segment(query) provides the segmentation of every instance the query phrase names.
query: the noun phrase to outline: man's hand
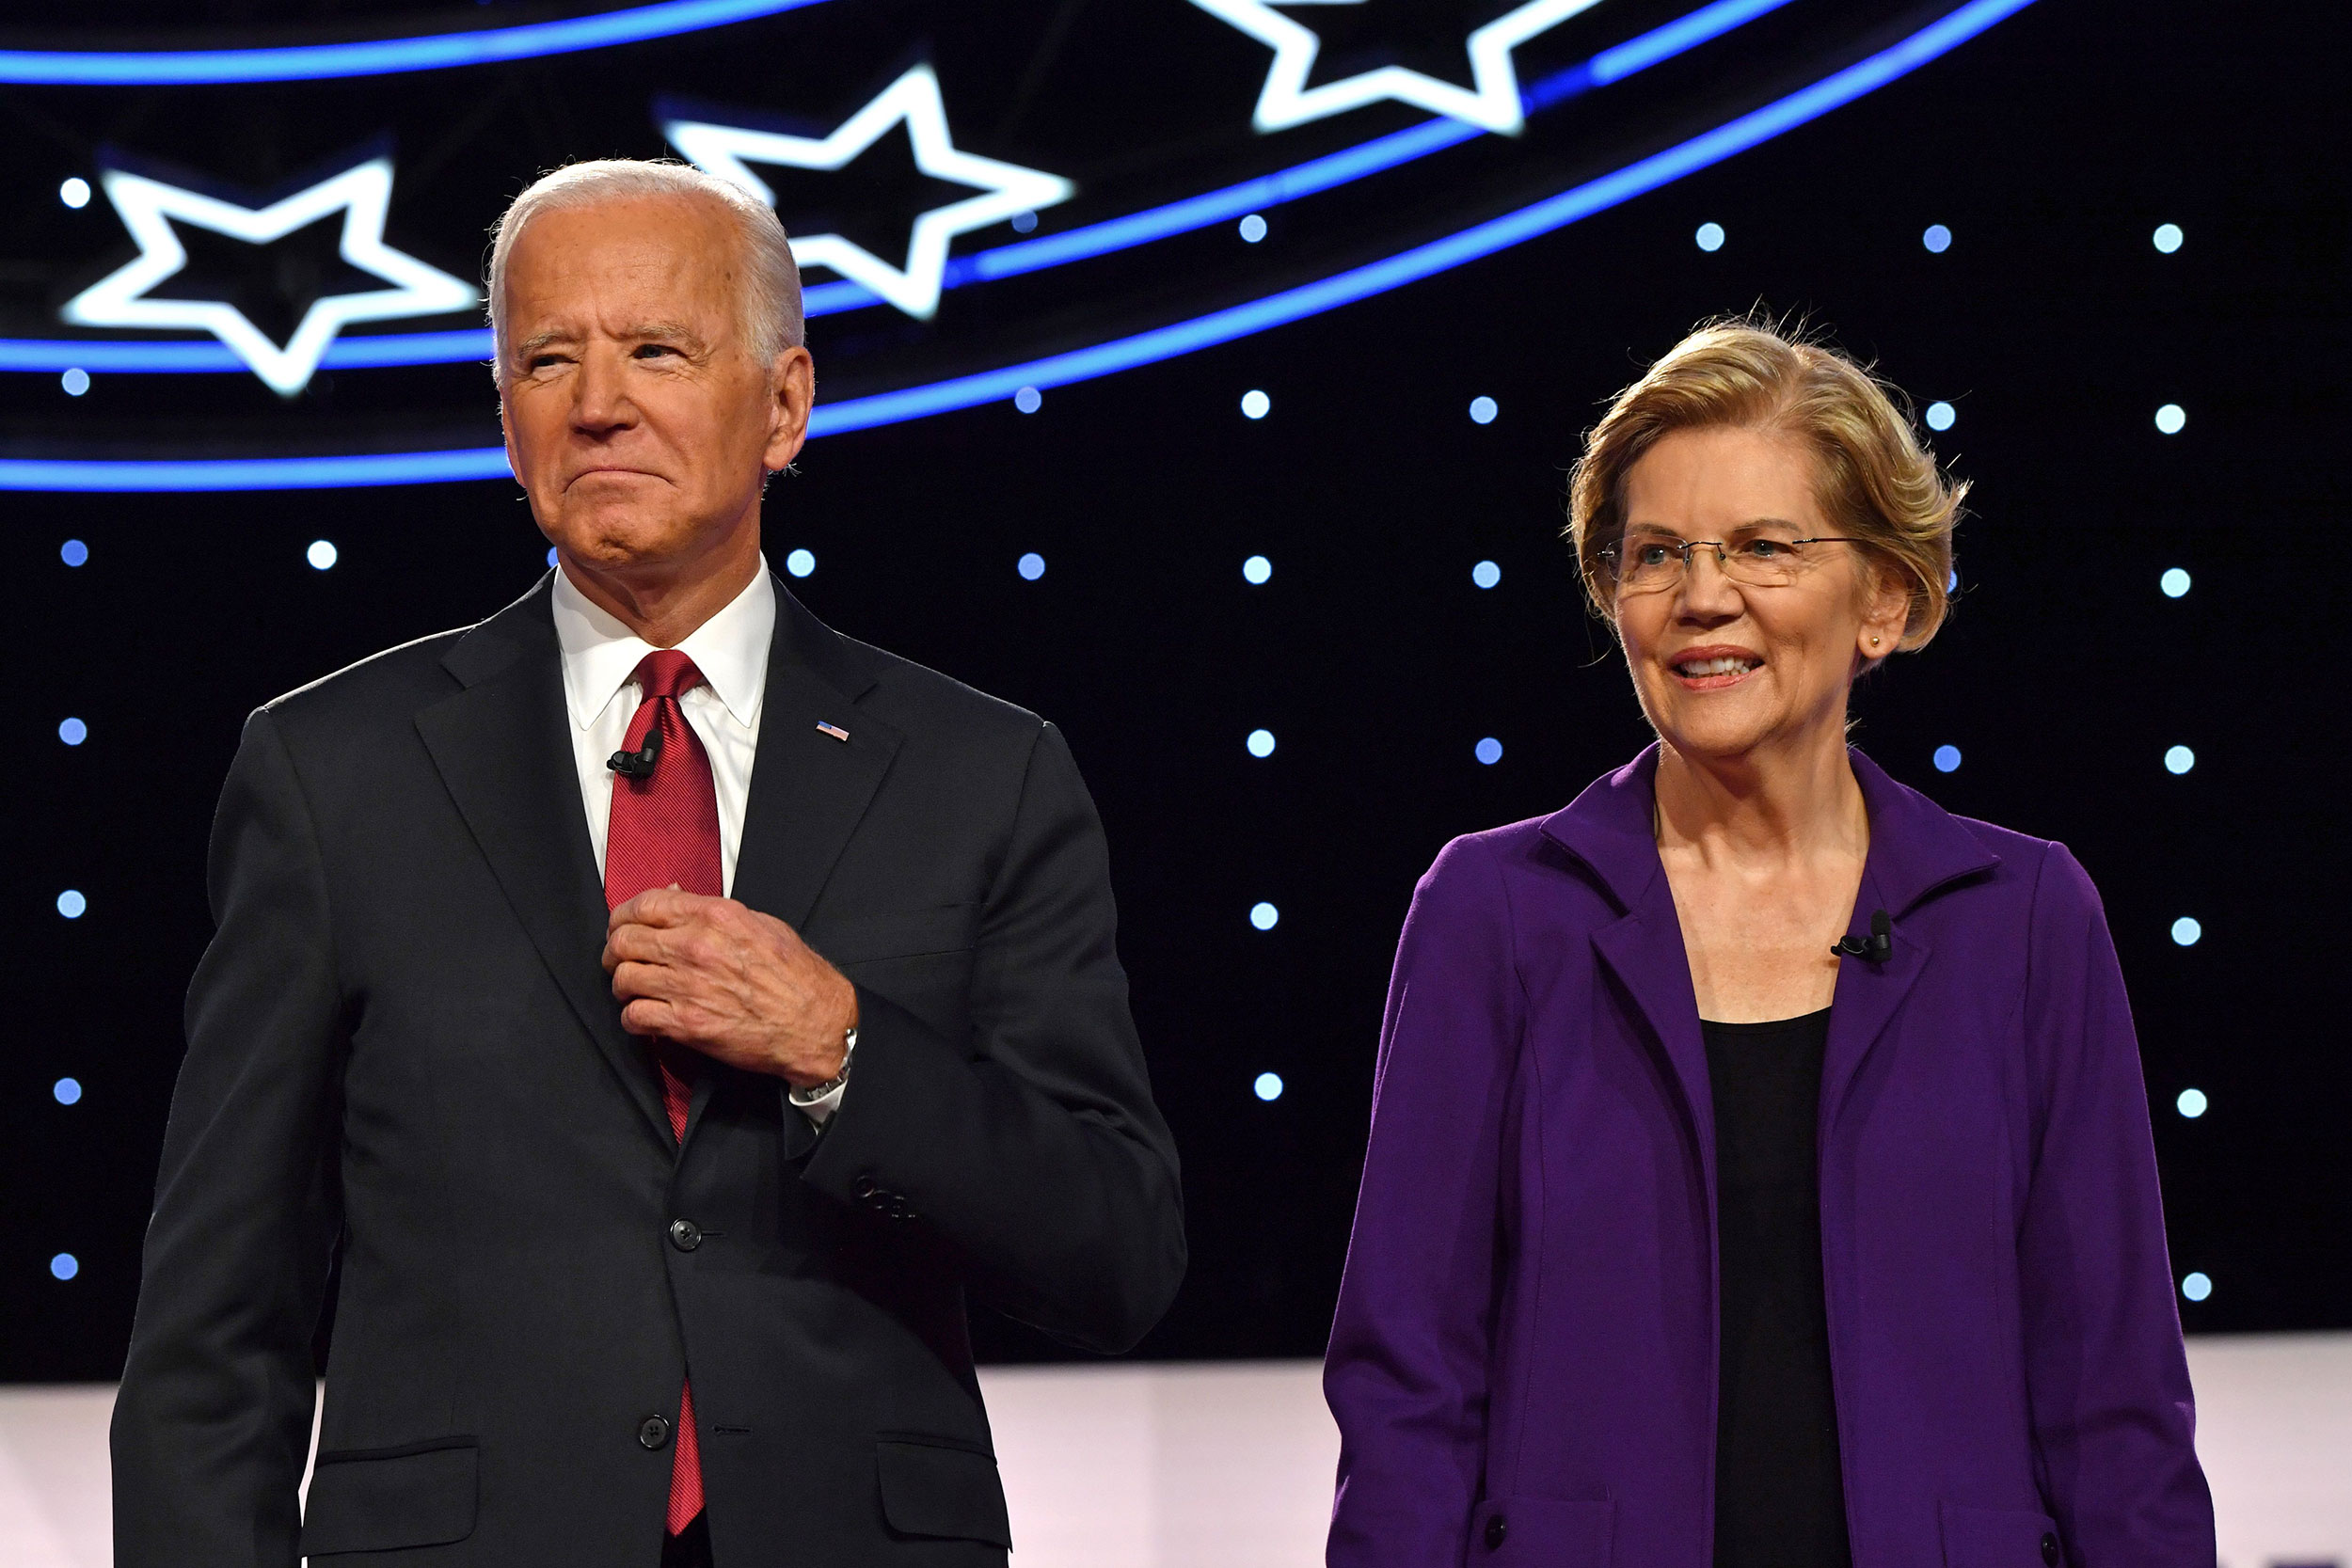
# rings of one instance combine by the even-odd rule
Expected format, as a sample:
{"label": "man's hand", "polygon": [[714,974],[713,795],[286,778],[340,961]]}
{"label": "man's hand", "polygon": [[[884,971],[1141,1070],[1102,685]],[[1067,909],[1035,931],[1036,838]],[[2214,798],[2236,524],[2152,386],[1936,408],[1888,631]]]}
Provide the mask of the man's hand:
{"label": "man's hand", "polygon": [[630,1033],[665,1037],[737,1068],[784,1078],[799,1088],[825,1082],[842,1070],[846,1032],[857,1022],[856,996],[850,982],[804,943],[789,925],[734,901],[671,889],[648,890],[612,911],[602,960]]}

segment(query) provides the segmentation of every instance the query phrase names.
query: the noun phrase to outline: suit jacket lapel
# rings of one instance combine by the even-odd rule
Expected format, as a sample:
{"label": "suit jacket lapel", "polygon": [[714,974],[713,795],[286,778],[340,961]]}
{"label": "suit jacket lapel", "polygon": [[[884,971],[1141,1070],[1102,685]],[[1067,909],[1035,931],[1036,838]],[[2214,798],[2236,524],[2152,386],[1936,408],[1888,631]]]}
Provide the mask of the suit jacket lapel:
{"label": "suit jacket lapel", "polygon": [[1592,932],[1593,947],[1661,1053],[1677,1085],[1711,1203],[1715,1160],[1710,1082],[1688,962],[1672,893],[1658,854],[1651,821],[1659,748],[1655,743],[1620,769],[1597,781],[1541,825],[1544,835],[1575,857],[1623,917]]}
{"label": "suit jacket lapel", "polygon": [[[1825,1140],[1863,1063],[1922,973],[1931,949],[1898,926],[1892,933],[1892,955],[1882,963],[1856,957],[1840,958],[1823,1063],[1819,1124]],[[1867,865],[1849,932],[1868,934],[1872,911],[1889,907],[1886,897]]]}
{"label": "suit jacket lapel", "polygon": [[1651,881],[1638,904],[1625,918],[1593,931],[1592,944],[1661,1049],[1677,1085],[1711,1211],[1715,1187],[1715,1154],[1710,1076],[1686,952],[1669,884],[1661,870]]}
{"label": "suit jacket lapel", "polygon": [[608,912],[585,825],[561,685],[561,660],[544,579],[530,594],[465,636],[445,660],[465,689],[418,713],[415,723],[439,772],[512,907],[567,1001],[666,1150],[675,1146],[644,1045],[626,1031],[600,960]]}
{"label": "suit jacket lapel", "polygon": [[1886,911],[1893,922],[1892,953],[1883,964],[1850,957],[1841,959],[1823,1068],[1820,1128],[1826,1136],[1867,1058],[1924,969],[1931,950],[1904,921],[1928,900],[1994,868],[2000,858],[1962,823],[1925,797],[1895,782],[1858,750],[1849,754],[1870,817],[1870,847],[1848,934],[1867,936],[1875,911]]}
{"label": "suit jacket lapel", "polygon": [[[878,666],[858,646],[822,626],[778,583],[777,614],[753,774],[732,893],[735,898],[799,928],[807,922],[832,871],[902,744],[901,731],[858,706],[878,677]],[[846,731],[846,741],[830,731]]]}

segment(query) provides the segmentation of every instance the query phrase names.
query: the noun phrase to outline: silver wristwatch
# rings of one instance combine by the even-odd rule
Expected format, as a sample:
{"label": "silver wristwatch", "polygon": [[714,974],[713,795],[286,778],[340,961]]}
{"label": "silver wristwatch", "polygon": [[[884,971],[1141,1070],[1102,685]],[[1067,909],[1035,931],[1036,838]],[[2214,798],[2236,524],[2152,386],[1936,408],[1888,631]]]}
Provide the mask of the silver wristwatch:
{"label": "silver wristwatch", "polygon": [[839,1071],[832,1078],[822,1083],[803,1087],[793,1087],[788,1092],[788,1098],[795,1106],[809,1106],[817,1103],[844,1085],[849,1077],[858,1037],[857,1028],[853,1025],[846,1030],[844,1041],[844,1059]]}

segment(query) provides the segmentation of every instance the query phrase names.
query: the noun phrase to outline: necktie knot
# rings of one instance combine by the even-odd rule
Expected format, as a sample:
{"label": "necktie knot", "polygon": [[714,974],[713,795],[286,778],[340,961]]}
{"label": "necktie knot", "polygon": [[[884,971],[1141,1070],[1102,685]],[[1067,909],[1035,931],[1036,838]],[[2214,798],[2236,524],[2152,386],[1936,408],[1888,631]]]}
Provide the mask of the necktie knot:
{"label": "necktie knot", "polygon": [[675,648],[653,651],[639,662],[632,677],[640,687],[643,699],[648,701],[665,698],[675,699],[704,682],[704,677],[690,657]]}

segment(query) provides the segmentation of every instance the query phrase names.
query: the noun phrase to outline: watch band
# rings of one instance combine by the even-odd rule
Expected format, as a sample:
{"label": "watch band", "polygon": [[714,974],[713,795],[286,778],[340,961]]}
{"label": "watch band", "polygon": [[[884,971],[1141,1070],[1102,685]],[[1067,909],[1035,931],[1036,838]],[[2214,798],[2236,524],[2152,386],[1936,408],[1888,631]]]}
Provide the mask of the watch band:
{"label": "watch band", "polygon": [[844,1059],[839,1072],[825,1082],[804,1087],[793,1087],[788,1092],[788,1098],[796,1106],[813,1105],[844,1085],[848,1080],[858,1037],[857,1028],[853,1025],[846,1029],[844,1040]]}

